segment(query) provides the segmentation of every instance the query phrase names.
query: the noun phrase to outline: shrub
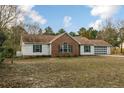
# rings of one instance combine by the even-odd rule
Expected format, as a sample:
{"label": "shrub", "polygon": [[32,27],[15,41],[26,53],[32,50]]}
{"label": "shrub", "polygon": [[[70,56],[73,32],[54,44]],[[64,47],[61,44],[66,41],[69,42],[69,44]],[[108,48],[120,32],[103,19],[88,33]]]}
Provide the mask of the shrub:
{"label": "shrub", "polygon": [[11,58],[13,55],[13,49],[11,48],[0,48],[0,63],[4,61],[6,57],[7,58]]}
{"label": "shrub", "polygon": [[4,49],[2,48],[0,48],[0,63],[2,63],[5,59],[5,55],[6,57]]}
{"label": "shrub", "polygon": [[123,52],[121,53],[121,49],[117,47],[115,48],[116,47],[112,48],[111,49],[111,54],[122,54],[124,55],[124,49],[123,47]]}
{"label": "shrub", "polygon": [[13,56],[14,52],[12,48],[7,48],[9,49],[5,49],[6,55],[7,58],[11,58]]}

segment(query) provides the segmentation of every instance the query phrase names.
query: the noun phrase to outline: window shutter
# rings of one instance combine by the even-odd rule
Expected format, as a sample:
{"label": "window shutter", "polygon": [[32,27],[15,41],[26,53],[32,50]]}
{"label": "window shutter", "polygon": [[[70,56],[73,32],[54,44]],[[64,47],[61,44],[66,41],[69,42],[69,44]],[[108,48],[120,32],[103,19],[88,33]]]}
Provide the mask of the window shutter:
{"label": "window shutter", "polygon": [[42,45],[40,45],[40,52],[42,52]]}
{"label": "window shutter", "polygon": [[35,52],[35,45],[33,45],[33,52]]}

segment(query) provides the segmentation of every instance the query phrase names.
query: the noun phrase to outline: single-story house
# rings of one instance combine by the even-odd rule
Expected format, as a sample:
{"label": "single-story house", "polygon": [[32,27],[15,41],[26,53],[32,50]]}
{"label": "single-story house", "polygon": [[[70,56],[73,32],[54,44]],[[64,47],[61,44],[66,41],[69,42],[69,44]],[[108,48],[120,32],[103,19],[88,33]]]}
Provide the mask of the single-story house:
{"label": "single-story house", "polygon": [[71,36],[67,33],[63,33],[59,35],[43,35],[45,34],[41,35],[24,35],[21,39],[21,52],[22,56],[50,56],[54,57],[61,56],[72,56],[89,55],[109,55],[111,53],[110,49],[111,45],[108,43],[102,40],[90,40],[84,37],[77,36],[73,37]]}

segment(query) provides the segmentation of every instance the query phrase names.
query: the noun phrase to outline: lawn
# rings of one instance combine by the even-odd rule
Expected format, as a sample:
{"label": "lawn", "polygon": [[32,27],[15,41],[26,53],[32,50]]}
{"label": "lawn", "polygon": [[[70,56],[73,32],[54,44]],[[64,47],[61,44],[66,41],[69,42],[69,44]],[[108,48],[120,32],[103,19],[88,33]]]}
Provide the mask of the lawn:
{"label": "lawn", "polygon": [[90,56],[85,56],[81,57],[55,58],[46,58],[48,57],[40,58],[20,59],[16,59],[14,62],[14,64],[11,64],[8,62],[1,64],[0,65],[0,87],[46,87],[78,87],[82,88],[87,87],[124,87],[124,58],[114,57],[108,57]]}

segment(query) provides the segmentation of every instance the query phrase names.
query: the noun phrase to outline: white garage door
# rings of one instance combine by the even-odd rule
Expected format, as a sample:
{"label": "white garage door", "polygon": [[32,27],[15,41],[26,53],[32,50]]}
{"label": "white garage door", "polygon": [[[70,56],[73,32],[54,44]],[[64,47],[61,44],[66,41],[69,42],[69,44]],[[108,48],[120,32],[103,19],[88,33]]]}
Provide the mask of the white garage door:
{"label": "white garage door", "polygon": [[107,47],[105,46],[95,46],[94,50],[95,48],[95,51],[94,51],[96,55],[102,55],[107,54]]}

